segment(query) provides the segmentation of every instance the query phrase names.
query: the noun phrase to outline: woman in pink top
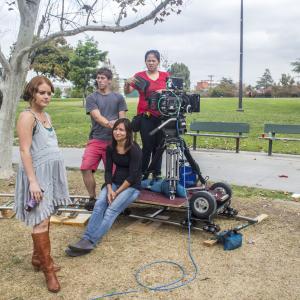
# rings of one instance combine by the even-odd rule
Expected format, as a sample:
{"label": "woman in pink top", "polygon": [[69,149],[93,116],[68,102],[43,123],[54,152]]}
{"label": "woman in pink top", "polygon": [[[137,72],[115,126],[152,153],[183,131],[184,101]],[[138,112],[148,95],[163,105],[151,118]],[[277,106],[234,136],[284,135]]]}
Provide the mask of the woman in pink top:
{"label": "woman in pink top", "polygon": [[[139,94],[139,100],[137,108],[137,114],[141,116],[140,133],[142,141],[143,162],[142,167],[143,179],[147,178],[151,171],[155,180],[161,175],[161,168],[162,158],[158,159],[151,170],[147,169],[156,152],[158,147],[163,139],[163,135],[161,131],[159,131],[152,136],[148,134],[161,124],[160,116],[159,112],[148,107],[148,99],[156,96],[154,95],[166,89],[166,82],[170,73],[159,71],[160,57],[160,53],[156,50],[148,50],[145,55],[145,62],[147,70],[136,73],[133,78],[128,79],[125,84],[124,89],[125,94],[130,94],[135,88]],[[143,82],[143,84],[139,84],[139,82]]]}

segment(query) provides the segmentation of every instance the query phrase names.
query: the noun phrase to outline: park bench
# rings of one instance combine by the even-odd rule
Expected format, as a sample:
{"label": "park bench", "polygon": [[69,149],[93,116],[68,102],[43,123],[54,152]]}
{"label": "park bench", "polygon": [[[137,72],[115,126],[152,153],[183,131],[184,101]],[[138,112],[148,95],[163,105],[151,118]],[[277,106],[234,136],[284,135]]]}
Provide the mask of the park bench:
{"label": "park bench", "polygon": [[[186,135],[193,136],[193,150],[196,150],[196,140],[198,136],[211,137],[232,138],[236,139],[236,153],[238,153],[240,148],[240,139],[249,137],[242,134],[249,133],[249,124],[245,123],[220,122],[204,122],[196,121],[191,123],[190,127],[190,131],[195,131],[193,132],[187,132]],[[225,133],[236,133],[234,134],[223,134]]]}
{"label": "park bench", "polygon": [[272,151],[273,141],[277,140],[288,141],[300,141],[300,138],[292,137],[280,137],[274,135],[279,134],[300,134],[300,125],[282,124],[265,124],[264,127],[264,134],[259,138],[264,139],[265,139],[269,141],[268,151],[268,155],[270,156],[272,155]]}

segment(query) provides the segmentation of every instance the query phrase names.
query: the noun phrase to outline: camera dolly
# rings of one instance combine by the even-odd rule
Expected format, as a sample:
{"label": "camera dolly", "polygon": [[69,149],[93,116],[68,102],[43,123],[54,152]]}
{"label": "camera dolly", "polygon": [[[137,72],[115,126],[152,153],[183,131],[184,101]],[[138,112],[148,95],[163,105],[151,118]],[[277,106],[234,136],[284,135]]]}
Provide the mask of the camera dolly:
{"label": "camera dolly", "polygon": [[[143,190],[139,198],[135,203],[144,204],[150,204],[159,206],[159,209],[151,215],[145,216],[145,219],[163,222],[157,217],[174,206],[178,210],[182,210],[189,211],[190,216],[179,222],[181,226],[187,226],[187,220],[190,220],[192,227],[196,228],[199,221],[205,224],[200,229],[213,233],[219,232],[220,228],[218,225],[213,223],[213,219],[218,215],[229,217],[234,217],[239,213],[235,209],[231,207],[232,189],[227,183],[221,182],[217,182],[211,185],[208,182],[208,177],[203,178],[199,166],[192,156],[184,140],[180,135],[178,128],[185,128],[185,118],[181,114],[181,118],[171,117],[166,120],[158,127],[149,133],[152,135],[162,129],[164,137],[153,158],[148,168],[146,175],[153,173],[155,164],[162,156],[165,151],[166,163],[165,180],[168,184],[168,188],[169,198],[159,193]],[[187,197],[183,198],[176,197],[177,187],[180,180],[180,168],[184,168],[187,161],[197,178],[197,185],[186,188],[186,193]],[[143,218],[139,215],[133,214],[127,213],[130,217]],[[164,221],[164,223],[170,223],[170,221]]]}

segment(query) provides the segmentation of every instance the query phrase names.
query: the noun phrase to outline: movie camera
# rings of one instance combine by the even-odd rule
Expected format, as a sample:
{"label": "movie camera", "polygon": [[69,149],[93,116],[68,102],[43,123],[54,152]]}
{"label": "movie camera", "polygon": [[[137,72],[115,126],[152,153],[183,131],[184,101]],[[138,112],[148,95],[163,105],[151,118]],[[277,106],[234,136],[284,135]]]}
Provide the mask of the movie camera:
{"label": "movie camera", "polygon": [[159,111],[163,119],[166,119],[172,117],[177,117],[181,114],[197,112],[200,112],[200,94],[193,94],[185,92],[183,88],[183,79],[174,77],[169,77],[166,85],[167,89],[162,91],[159,93],[152,93],[148,98],[148,107],[153,110]]}

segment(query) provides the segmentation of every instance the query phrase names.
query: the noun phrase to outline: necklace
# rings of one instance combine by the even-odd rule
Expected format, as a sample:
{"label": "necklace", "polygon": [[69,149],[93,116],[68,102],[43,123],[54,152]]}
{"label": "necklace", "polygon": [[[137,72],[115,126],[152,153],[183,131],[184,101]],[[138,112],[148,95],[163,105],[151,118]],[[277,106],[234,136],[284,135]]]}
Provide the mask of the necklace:
{"label": "necklace", "polygon": [[33,112],[35,111],[31,110],[39,121],[43,124],[46,124],[47,122],[47,118],[45,117],[45,113],[41,112],[42,113]]}

